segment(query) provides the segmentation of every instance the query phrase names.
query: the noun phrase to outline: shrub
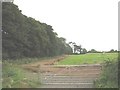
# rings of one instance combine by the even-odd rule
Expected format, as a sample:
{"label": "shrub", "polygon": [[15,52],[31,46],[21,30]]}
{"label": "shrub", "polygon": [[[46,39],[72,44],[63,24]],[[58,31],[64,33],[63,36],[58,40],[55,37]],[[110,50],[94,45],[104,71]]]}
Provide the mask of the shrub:
{"label": "shrub", "polygon": [[108,61],[106,61],[103,67],[103,70],[101,75],[99,79],[95,81],[95,87],[100,88],[117,88],[118,86],[118,62]]}

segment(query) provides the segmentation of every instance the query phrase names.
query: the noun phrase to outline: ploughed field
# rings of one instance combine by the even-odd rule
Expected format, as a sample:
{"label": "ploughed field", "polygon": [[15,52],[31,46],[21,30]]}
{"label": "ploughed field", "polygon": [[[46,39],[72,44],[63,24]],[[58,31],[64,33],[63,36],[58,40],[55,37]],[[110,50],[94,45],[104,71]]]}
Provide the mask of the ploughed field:
{"label": "ploughed field", "polygon": [[[40,87],[41,88],[94,88],[94,82],[93,84],[94,80],[96,80],[99,76],[101,71],[101,67],[100,65],[96,65],[92,64],[94,65],[86,65],[82,66],[84,65],[74,66],[65,66],[59,67],[61,66],[57,67],[46,67],[46,72],[42,73],[41,73],[40,77],[41,75],[40,79],[42,84]],[[42,71],[42,68],[41,69]],[[53,69],[55,70],[52,70]]]}
{"label": "ploughed field", "polygon": [[39,76],[39,80],[41,83],[41,85],[37,88],[94,88],[94,81],[99,77],[102,70],[102,63],[103,63],[107,60],[117,60],[117,53],[96,53],[97,54],[93,53],[89,54],[77,55],[72,55],[68,56],[60,57],[54,59],[44,60],[38,62],[25,65],[24,68],[38,74]]}

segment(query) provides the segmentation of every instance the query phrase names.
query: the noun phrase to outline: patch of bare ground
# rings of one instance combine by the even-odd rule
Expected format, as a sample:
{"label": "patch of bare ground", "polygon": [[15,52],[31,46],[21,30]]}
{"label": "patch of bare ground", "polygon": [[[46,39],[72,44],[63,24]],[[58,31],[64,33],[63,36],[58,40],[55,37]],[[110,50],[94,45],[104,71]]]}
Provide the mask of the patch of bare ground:
{"label": "patch of bare ground", "polygon": [[96,80],[99,76],[101,71],[101,65],[88,65],[72,66],[55,66],[54,63],[59,62],[59,61],[64,59],[64,58],[68,56],[63,56],[61,57],[57,57],[53,59],[47,60],[43,60],[35,63],[23,65],[23,69],[24,68],[30,71],[37,73],[39,72],[40,73],[41,83],[44,84],[39,87],[42,88],[92,88],[94,87],[93,83],[95,79]]}
{"label": "patch of bare ground", "polygon": [[[41,67],[41,72],[45,72],[48,71],[49,72],[49,69],[48,68],[50,68],[50,70],[54,69],[54,68],[52,68],[54,64],[54,63],[59,62],[60,60],[63,60],[64,58],[68,57],[68,55],[63,55],[63,56],[57,56],[58,57],[52,58],[52,59],[39,60],[41,61],[35,62],[35,63],[25,64],[21,66],[25,69],[33,72],[38,72],[39,71],[39,69]],[[51,68],[50,68],[51,67]],[[53,71],[54,71],[54,70]]]}

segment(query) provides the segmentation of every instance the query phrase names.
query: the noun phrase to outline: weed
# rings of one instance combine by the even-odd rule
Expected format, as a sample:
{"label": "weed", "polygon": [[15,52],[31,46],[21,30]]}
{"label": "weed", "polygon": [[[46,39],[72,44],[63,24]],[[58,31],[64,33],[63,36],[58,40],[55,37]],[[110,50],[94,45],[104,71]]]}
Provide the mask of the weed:
{"label": "weed", "polygon": [[35,86],[40,85],[40,82],[36,79],[37,80],[34,79],[35,77],[28,78],[28,73],[30,74],[32,74],[28,72],[24,70],[19,66],[11,63],[5,62],[3,64],[3,69],[2,67],[3,71],[2,76],[3,80],[2,84],[3,86],[1,87],[6,88],[26,88],[37,87]]}
{"label": "weed", "polygon": [[104,65],[104,66],[103,70],[99,79],[98,79],[94,82],[95,86],[95,87],[100,88],[117,88],[118,86],[118,62],[106,61]]}

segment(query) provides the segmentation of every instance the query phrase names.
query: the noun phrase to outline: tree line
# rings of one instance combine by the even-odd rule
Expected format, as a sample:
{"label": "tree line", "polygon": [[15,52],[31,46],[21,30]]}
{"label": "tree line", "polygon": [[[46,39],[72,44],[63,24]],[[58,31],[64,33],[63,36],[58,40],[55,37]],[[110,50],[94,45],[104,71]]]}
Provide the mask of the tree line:
{"label": "tree line", "polygon": [[69,44],[71,47],[73,51],[73,54],[86,54],[87,52],[88,51],[84,48],[82,48],[82,45],[78,45],[74,42],[69,42]]}
{"label": "tree line", "polygon": [[94,49],[88,50],[87,52],[87,49],[82,47],[82,45],[78,45],[74,42],[69,42],[69,44],[71,47],[73,51],[73,54],[80,54],[93,53],[118,53],[118,50],[110,49],[112,50],[106,51],[98,51]]}
{"label": "tree line", "polygon": [[[22,14],[17,5],[12,4],[14,3],[7,2],[3,2],[2,5],[2,58],[5,59],[23,58],[26,57],[46,57],[59,55],[66,54],[78,54],[95,53],[99,53],[99,51],[92,49],[89,51],[88,51],[80,45],[78,45],[74,42],[72,42],[66,43],[66,39],[62,37],[58,37],[58,34],[53,30],[52,26],[45,23],[43,23],[34,19],[35,18],[28,17]],[[117,50],[114,50],[112,49],[108,52],[117,52]]]}
{"label": "tree line", "polygon": [[65,54],[69,54],[72,53],[72,48],[68,45],[70,44],[66,43],[66,39],[62,37],[58,37],[57,33],[55,32],[54,31],[51,25],[47,25],[46,23],[41,23],[41,22],[34,19],[35,18],[28,17],[22,14],[17,5],[15,5],[12,3],[8,2],[4,2],[3,4],[2,2],[2,58],[5,59],[23,58],[24,57],[42,57],[53,56]]}

